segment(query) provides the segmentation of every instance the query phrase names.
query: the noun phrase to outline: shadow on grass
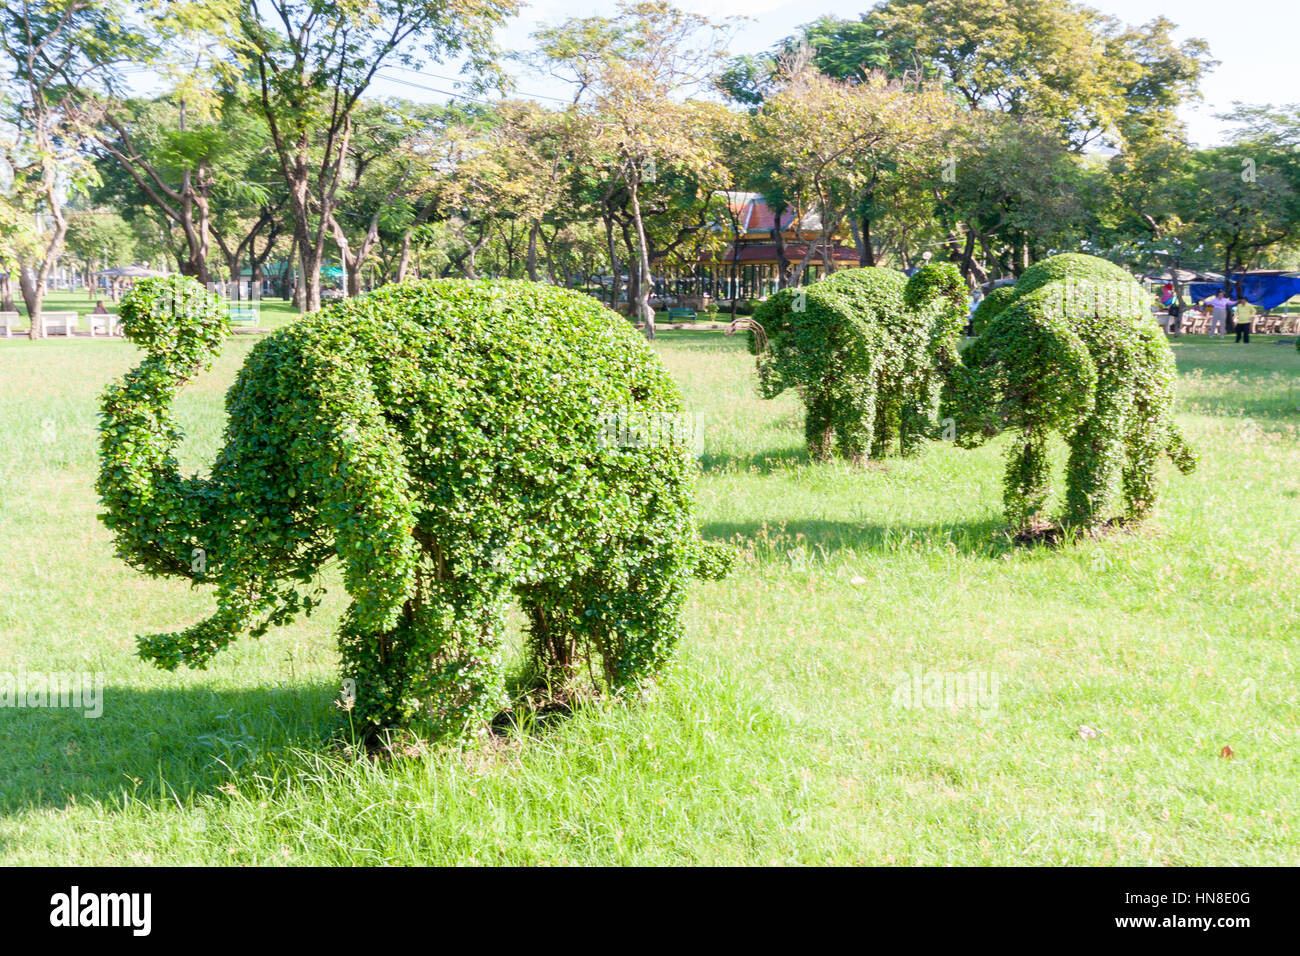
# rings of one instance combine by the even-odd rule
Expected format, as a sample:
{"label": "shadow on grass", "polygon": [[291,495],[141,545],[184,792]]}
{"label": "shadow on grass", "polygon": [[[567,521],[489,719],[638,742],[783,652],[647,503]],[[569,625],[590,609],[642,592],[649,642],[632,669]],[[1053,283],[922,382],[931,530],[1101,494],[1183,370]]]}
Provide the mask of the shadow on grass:
{"label": "shadow on grass", "polygon": [[788,447],[745,455],[735,455],[723,452],[706,452],[700,456],[699,463],[703,473],[719,473],[729,471],[754,472],[765,475],[791,468],[810,464],[811,460],[805,448],[792,448]]}
{"label": "shadow on grass", "polygon": [[771,557],[788,560],[802,548],[810,554],[830,555],[843,550],[884,554],[927,549],[951,549],[961,554],[995,559],[1017,547],[1000,518],[991,517],[986,520],[956,523],[906,524],[861,523],[817,519],[780,522],[711,522],[701,526],[701,535],[707,540],[723,540],[761,559]]}
{"label": "shadow on grass", "polygon": [[326,746],[332,733],[340,729],[339,713],[331,704],[338,691],[334,684],[323,683],[234,690],[188,687],[153,689],[107,686],[102,689],[102,716],[89,719],[80,708],[0,708],[0,739],[6,742],[0,753],[0,814],[28,808],[59,808],[87,799],[118,801],[125,795],[185,799],[213,790],[237,771],[270,770],[291,748],[318,749]]}
{"label": "shadow on grass", "polygon": [[[0,815],[36,808],[58,809],[91,799],[113,803],[130,796],[180,801],[210,793],[237,774],[281,772],[294,761],[290,750],[325,752],[350,737],[360,745],[363,735],[351,732],[344,714],[334,706],[339,687],[332,682],[234,690],[187,687],[148,689],[108,686],[102,689],[102,715],[90,719],[82,708],[0,707],[0,808]],[[507,689],[514,703],[492,721],[497,737],[538,737],[560,726],[587,702],[539,693],[526,674],[511,676]]]}

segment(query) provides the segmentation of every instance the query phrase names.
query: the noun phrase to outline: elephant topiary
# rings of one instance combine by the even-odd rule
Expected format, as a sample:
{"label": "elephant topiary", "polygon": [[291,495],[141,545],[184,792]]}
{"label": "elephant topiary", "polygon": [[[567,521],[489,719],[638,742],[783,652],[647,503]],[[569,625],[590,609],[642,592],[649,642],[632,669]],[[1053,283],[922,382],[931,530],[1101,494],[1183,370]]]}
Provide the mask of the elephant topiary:
{"label": "elephant topiary", "polygon": [[504,702],[502,638],[507,603],[516,595],[526,613],[538,678],[569,689],[586,672],[600,690],[618,692],[654,675],[670,657],[679,637],[687,577],[725,574],[729,552],[698,541],[693,515],[694,454],[678,388],[633,328],[587,296],[535,283],[445,280],[395,285],[324,309],[268,336],[252,349],[227,397],[225,444],[207,477],[181,477],[173,452],[182,436],[169,407],[179,386],[211,363],[228,331],[220,302],[190,279],[172,278],[139,282],[120,306],[125,334],[144,349],[147,358],[103,395],[99,491],[120,557],[149,574],[179,576],[216,586],[217,613],[184,631],[140,638],[139,654],[165,668],[200,667],[245,630],[257,636],[319,603],[318,569],[336,555],[352,602],[339,634],[344,679],[355,688],[354,713],[366,728],[418,724],[439,733],[464,733],[483,726]]}
{"label": "elephant topiary", "polygon": [[749,346],[756,355],[762,396],[772,399],[788,388],[796,388],[806,408],[805,435],[809,455],[817,460],[839,456],[854,463],[891,454],[912,454],[934,427],[942,381],[938,368],[955,360],[958,336],[968,316],[967,295],[958,270],[948,263],[920,268],[910,279],[893,270],[871,267],[843,270],[811,286],[781,290],[756,309]]}
{"label": "elephant topiary", "polygon": [[[1027,269],[1014,286],[1014,294],[984,299],[993,311],[982,334],[960,355],[960,362],[948,368],[941,414],[954,418],[957,443],[969,448],[1008,428],[1019,433],[1007,466],[1004,491],[1005,517],[1019,529],[1041,514],[1051,490],[1047,443],[1052,430],[1064,436],[1069,448],[1063,525],[1093,527],[1110,519],[1139,520],[1149,514],[1157,497],[1157,461],[1167,453],[1184,474],[1193,470],[1196,460],[1173,422],[1172,409],[1177,374],[1174,358],[1140,285],[1118,266],[1087,255],[1067,254],[1048,258]],[[1121,486],[1126,504],[1121,514],[1111,515],[1112,500]]]}

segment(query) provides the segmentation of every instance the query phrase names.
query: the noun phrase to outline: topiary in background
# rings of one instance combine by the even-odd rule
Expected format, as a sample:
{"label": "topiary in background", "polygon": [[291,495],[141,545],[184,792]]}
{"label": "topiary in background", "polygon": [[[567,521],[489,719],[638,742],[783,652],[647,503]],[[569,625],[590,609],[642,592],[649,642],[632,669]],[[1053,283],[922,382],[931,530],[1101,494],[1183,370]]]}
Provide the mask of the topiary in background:
{"label": "topiary in background", "polygon": [[120,306],[125,333],[147,353],[143,362],[105,392],[102,409],[100,496],[121,557],[148,574],[181,576],[216,587],[217,613],[185,631],[141,638],[139,654],[165,668],[200,667],[246,630],[258,636],[318,603],[317,572],[337,554],[352,601],[340,633],[344,678],[355,681],[355,709],[365,727],[426,723],[436,733],[465,733],[481,726],[505,703],[502,640],[506,607],[513,594],[526,610],[537,679],[567,694],[585,677],[607,693],[631,687],[662,669],[678,640],[688,574],[725,574],[728,553],[697,540],[692,501],[695,461],[679,390],[632,326],[583,294],[527,282],[438,281],[397,285],[327,308],[267,337],[253,348],[227,397],[226,441],[207,478],[180,476],[174,454],[182,435],[169,407],[179,386],[210,365],[226,333],[222,304],[191,280],[174,277],[139,282]]}
{"label": "topiary in background", "polygon": [[[1140,285],[1120,268],[1104,260],[1074,253],[1048,258],[1026,270],[1008,295],[983,300],[990,311],[984,332],[962,353],[961,362],[950,369],[941,414],[955,418],[957,443],[970,448],[1007,428],[1019,434],[1008,461],[1004,492],[1005,516],[1015,527],[1024,527],[1042,512],[1051,491],[1046,442],[1051,431],[1062,433],[1070,447],[1063,524],[1092,527],[1113,517],[1136,521],[1148,515],[1156,500],[1158,459],[1167,453],[1184,473],[1191,471],[1196,461],[1174,424],[1172,412],[1176,374],[1174,358]],[[1122,489],[1125,508],[1113,516],[1112,501]]]}
{"label": "topiary in background", "polygon": [[805,433],[809,455],[817,460],[837,456],[858,464],[870,457],[913,453],[934,427],[942,381],[938,366],[955,360],[958,335],[968,316],[966,292],[957,269],[946,263],[922,267],[910,280],[894,270],[872,267],[843,270],[811,286],[781,290],[757,308],[754,319],[766,339],[751,329],[750,348],[756,355],[762,396],[772,399],[788,388],[796,388],[806,408]]}

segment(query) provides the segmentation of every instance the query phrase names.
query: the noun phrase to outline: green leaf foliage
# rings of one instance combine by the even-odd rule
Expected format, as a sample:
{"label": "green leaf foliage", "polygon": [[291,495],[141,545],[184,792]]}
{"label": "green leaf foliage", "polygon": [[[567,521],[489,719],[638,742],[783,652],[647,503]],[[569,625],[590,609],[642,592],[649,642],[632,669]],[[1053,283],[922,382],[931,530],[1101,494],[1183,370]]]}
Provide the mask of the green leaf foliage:
{"label": "green leaf foliage", "polygon": [[206,479],[179,476],[174,453],[181,436],[168,407],[178,387],[210,363],[226,334],[220,303],[189,279],[169,278],[137,283],[120,308],[126,333],[148,356],[103,396],[99,492],[121,557],[146,573],[176,575],[216,586],[216,615],[184,631],[141,638],[140,655],[165,668],[199,667],[246,630],[257,636],[318,603],[317,571],[337,555],[352,603],[340,633],[344,678],[355,682],[355,709],[365,727],[419,724],[437,733],[462,734],[482,727],[505,701],[501,641],[507,603],[518,596],[528,619],[537,679],[556,690],[572,690],[581,677],[605,692],[620,692],[650,678],[669,661],[679,637],[687,577],[724,575],[731,556],[698,541],[693,514],[694,456],[684,432],[681,394],[658,360],[629,324],[584,295],[530,282],[442,280],[396,285],[329,307],[256,344],[227,397],[226,442]]}
{"label": "green leaf foliage", "polygon": [[957,268],[945,263],[926,266],[908,279],[894,270],[872,267],[843,270],[811,286],[781,290],[767,300],[754,312],[768,339],[764,349],[751,332],[751,351],[756,352],[761,394],[771,399],[789,387],[797,389],[806,407],[805,432],[809,454],[815,458],[841,457],[857,464],[870,457],[913,453],[933,430],[942,382],[940,369],[956,360],[957,335],[967,316],[966,294]]}
{"label": "green leaf foliage", "polygon": [[[1063,435],[1069,447],[1064,525],[1094,526],[1113,518],[1140,520],[1151,511],[1157,496],[1157,463],[1167,453],[1185,474],[1196,462],[1176,428],[1172,413],[1176,375],[1174,358],[1140,285],[1118,266],[1090,256],[1068,253],[1046,259],[1027,270],[1014,286],[996,290],[981,304],[983,332],[962,354],[962,362],[950,370],[941,413],[955,418],[957,443],[970,448],[1007,428],[1021,435],[1010,456],[1005,481],[1005,515],[1012,526],[1024,526],[1042,512],[1051,490],[1045,443],[1053,430]],[[1111,505],[1120,489],[1125,501],[1121,514],[1113,515]]]}

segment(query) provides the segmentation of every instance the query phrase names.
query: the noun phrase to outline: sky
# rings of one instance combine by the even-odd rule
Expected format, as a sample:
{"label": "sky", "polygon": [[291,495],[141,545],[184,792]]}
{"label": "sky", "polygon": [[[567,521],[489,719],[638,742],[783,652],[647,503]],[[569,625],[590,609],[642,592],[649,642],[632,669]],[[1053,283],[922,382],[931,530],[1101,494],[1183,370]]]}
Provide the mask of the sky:
{"label": "sky", "polygon": [[[1300,4],[1295,0],[1091,0],[1088,5],[1134,25],[1163,15],[1176,24],[1175,38],[1199,37],[1207,40],[1219,65],[1202,80],[1203,102],[1183,108],[1182,115],[1193,143],[1200,146],[1220,145],[1229,127],[1214,116],[1231,109],[1233,102],[1282,104],[1300,102]],[[748,17],[733,37],[732,53],[762,53],[801,26],[828,14],[852,20],[874,4],[870,0],[676,0],[679,6],[716,18],[735,15]],[[529,35],[538,23],[553,23],[568,17],[613,12],[614,0],[535,0],[498,33],[498,42],[506,49],[527,49],[530,45]],[[386,67],[371,94],[399,96],[418,101],[444,101],[446,96],[408,85],[412,82],[446,91],[457,68],[454,64],[424,66],[422,75]],[[520,91],[561,98],[566,93],[563,85],[539,76],[520,77]]]}

